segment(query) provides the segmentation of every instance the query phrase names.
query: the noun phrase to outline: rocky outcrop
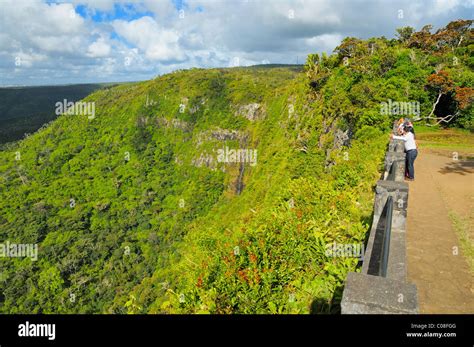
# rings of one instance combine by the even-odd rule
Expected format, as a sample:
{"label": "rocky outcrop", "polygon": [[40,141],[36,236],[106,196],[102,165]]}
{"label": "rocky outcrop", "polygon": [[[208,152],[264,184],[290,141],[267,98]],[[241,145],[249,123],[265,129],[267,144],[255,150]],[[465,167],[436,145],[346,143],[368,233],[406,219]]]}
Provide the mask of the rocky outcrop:
{"label": "rocky outcrop", "polygon": [[264,119],[266,116],[265,110],[263,106],[261,104],[257,103],[250,103],[252,104],[243,105],[239,107],[235,113],[236,116],[239,116],[244,117],[250,121],[255,121]]}
{"label": "rocky outcrop", "polygon": [[193,114],[197,112],[201,109],[201,106],[205,105],[207,100],[208,99],[203,98],[202,99],[196,102],[192,103],[192,104],[189,108],[189,113]]}
{"label": "rocky outcrop", "polygon": [[192,125],[189,123],[185,121],[175,118],[170,119],[164,118],[157,118],[155,123],[159,126],[169,128],[174,128],[179,129],[184,131],[188,131],[192,130]]}
{"label": "rocky outcrop", "polygon": [[202,167],[204,166],[209,168],[215,170],[217,165],[216,161],[213,155],[205,152],[202,152],[198,158],[193,158],[191,162],[196,167]]}
{"label": "rocky outcrop", "polygon": [[350,145],[351,133],[349,129],[345,131],[343,131],[339,129],[335,130],[334,139],[333,149],[339,149],[343,147],[344,146],[348,147]]}
{"label": "rocky outcrop", "polygon": [[326,161],[325,168],[327,169],[332,167],[335,163],[335,162],[331,157],[332,152],[336,150],[340,150],[343,147],[349,147],[350,145],[351,140],[352,136],[352,133],[350,129],[343,131],[339,129],[335,129],[334,132],[334,138],[332,147],[327,149],[326,152]]}
{"label": "rocky outcrop", "polygon": [[239,141],[246,139],[247,135],[237,130],[233,130],[217,128],[215,129],[209,130],[201,132],[196,135],[196,145],[200,145],[205,142],[213,140],[224,141],[230,141],[235,140]]}

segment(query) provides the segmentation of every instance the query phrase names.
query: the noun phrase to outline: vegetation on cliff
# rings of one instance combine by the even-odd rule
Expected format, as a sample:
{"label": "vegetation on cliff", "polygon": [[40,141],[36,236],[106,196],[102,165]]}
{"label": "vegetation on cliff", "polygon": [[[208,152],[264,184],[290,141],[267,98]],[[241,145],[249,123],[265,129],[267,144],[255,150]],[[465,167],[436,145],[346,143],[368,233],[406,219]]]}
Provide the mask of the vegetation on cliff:
{"label": "vegetation on cliff", "polygon": [[378,179],[388,138],[386,132],[399,114],[379,111],[382,102],[420,102],[419,118],[434,124],[449,111],[456,116],[444,123],[472,128],[472,49],[472,29],[451,24],[446,27],[452,40],[425,31],[401,35],[400,39],[345,39],[332,56],[309,55],[304,73],[295,67],[260,67],[179,71],[148,81],[99,90],[83,100],[95,103],[96,117],[62,115],[50,125],[26,139],[8,145],[0,154],[0,241],[40,244],[37,262],[27,258],[0,258],[0,313],[276,313],[337,312],[346,273],[356,270],[358,258],[330,256],[326,251],[329,244],[363,244],[370,225],[374,182]]}

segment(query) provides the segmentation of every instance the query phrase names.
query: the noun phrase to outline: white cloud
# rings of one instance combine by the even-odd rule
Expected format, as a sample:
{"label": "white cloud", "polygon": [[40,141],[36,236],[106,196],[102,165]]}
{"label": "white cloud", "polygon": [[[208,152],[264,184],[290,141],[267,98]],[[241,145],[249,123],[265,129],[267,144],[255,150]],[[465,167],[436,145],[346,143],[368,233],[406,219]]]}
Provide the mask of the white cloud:
{"label": "white cloud", "polygon": [[323,51],[329,53],[337,46],[338,46],[344,37],[343,35],[339,34],[322,34],[305,40],[305,42],[308,46],[313,48],[314,51]]}
{"label": "white cloud", "polygon": [[15,65],[17,68],[24,67],[28,68],[32,67],[34,63],[44,61],[46,61],[48,57],[47,56],[43,54],[39,54],[31,52],[29,53],[21,52],[17,52],[15,55]]}
{"label": "white cloud", "polygon": [[30,38],[30,43],[32,43],[32,46],[41,50],[46,51],[60,53],[65,53],[76,54],[81,55],[81,52],[83,52],[86,45],[86,42],[84,38],[80,36],[72,36],[72,37],[65,35],[58,36],[48,35],[42,36],[32,35]]}
{"label": "white cloud", "polygon": [[117,34],[121,36],[144,52],[146,57],[151,60],[165,62],[183,61],[187,58],[178,43],[180,37],[177,31],[165,29],[159,26],[153,18],[147,16],[139,19],[128,22],[121,20],[116,20],[112,24]]}
{"label": "white cloud", "polygon": [[87,34],[87,30],[84,19],[75,13],[74,8],[71,4],[53,4],[49,5],[36,1],[27,2],[25,1],[12,1],[6,0],[0,4],[2,16],[1,18],[3,36],[1,50],[7,50],[9,46],[19,46],[23,49],[34,49],[39,51],[60,52],[67,52],[72,53],[81,51],[81,45],[85,44]]}
{"label": "white cloud", "polygon": [[153,12],[155,16],[156,16],[162,20],[173,17],[176,18],[177,14],[177,10],[173,4],[171,0],[162,0],[158,1],[154,0],[144,0],[143,3],[144,7]]}
{"label": "white cloud", "polygon": [[[433,24],[435,28],[446,25],[451,20],[471,17],[474,1],[446,0],[405,0],[387,1],[365,0],[237,0],[233,1],[209,0],[190,0],[183,2],[184,18],[180,18],[176,2],[171,0],[71,0],[67,3],[57,0],[58,4],[43,0],[0,0],[0,83],[58,83],[148,79],[158,74],[189,67],[212,67],[233,65],[234,57],[239,58],[239,65],[259,64],[263,61],[274,63],[303,63],[307,54],[322,51],[331,52],[345,36],[369,37],[382,35],[393,37],[397,27],[409,25],[419,28],[426,24]],[[81,16],[74,8],[79,5],[87,6]],[[404,10],[404,18],[398,18],[398,9]],[[19,59],[23,62],[19,66],[14,63]]]}
{"label": "white cloud", "polygon": [[90,45],[89,44],[87,56],[94,58],[101,57],[105,57],[109,55],[111,50],[111,49],[110,45],[105,42],[103,38],[99,38],[99,39]]}
{"label": "white cloud", "polygon": [[429,7],[429,15],[436,15],[450,11],[454,9],[458,6],[459,6],[459,0],[435,0],[432,6]]}

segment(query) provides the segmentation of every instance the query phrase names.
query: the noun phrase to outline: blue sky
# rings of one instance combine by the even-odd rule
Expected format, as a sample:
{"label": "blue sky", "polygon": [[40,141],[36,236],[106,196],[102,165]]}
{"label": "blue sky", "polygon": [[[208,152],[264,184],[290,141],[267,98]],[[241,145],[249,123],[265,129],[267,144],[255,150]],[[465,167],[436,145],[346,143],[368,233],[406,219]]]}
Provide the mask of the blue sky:
{"label": "blue sky", "polygon": [[144,9],[138,8],[133,4],[114,4],[113,10],[109,11],[96,10],[92,13],[89,13],[89,8],[85,5],[79,5],[75,7],[75,12],[81,16],[86,19],[91,19],[94,23],[101,22],[109,22],[116,19],[120,19],[130,21],[138,19],[144,16],[153,16],[153,13]]}
{"label": "blue sky", "polygon": [[302,63],[310,52],[331,52],[346,35],[364,38],[375,36],[394,37],[396,28],[409,25],[419,29],[426,24],[432,24],[436,29],[455,19],[472,19],[474,0],[295,0],[145,0],[141,1],[87,0],[55,1],[35,0],[0,0],[0,85],[36,85],[144,80],[179,69],[194,67],[212,67],[241,66],[265,63]]}

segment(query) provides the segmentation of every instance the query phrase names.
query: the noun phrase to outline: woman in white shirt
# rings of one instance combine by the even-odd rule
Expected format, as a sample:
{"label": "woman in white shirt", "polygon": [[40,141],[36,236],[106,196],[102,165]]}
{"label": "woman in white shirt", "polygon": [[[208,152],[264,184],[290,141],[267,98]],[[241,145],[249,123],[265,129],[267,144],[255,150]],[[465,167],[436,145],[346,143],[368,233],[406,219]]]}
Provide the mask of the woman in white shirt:
{"label": "woman in white shirt", "polygon": [[402,135],[400,136],[391,135],[391,138],[401,140],[403,140],[405,149],[406,157],[406,171],[405,175],[407,178],[407,180],[414,181],[414,162],[418,154],[417,149],[415,138],[412,127],[405,126],[402,131]]}

